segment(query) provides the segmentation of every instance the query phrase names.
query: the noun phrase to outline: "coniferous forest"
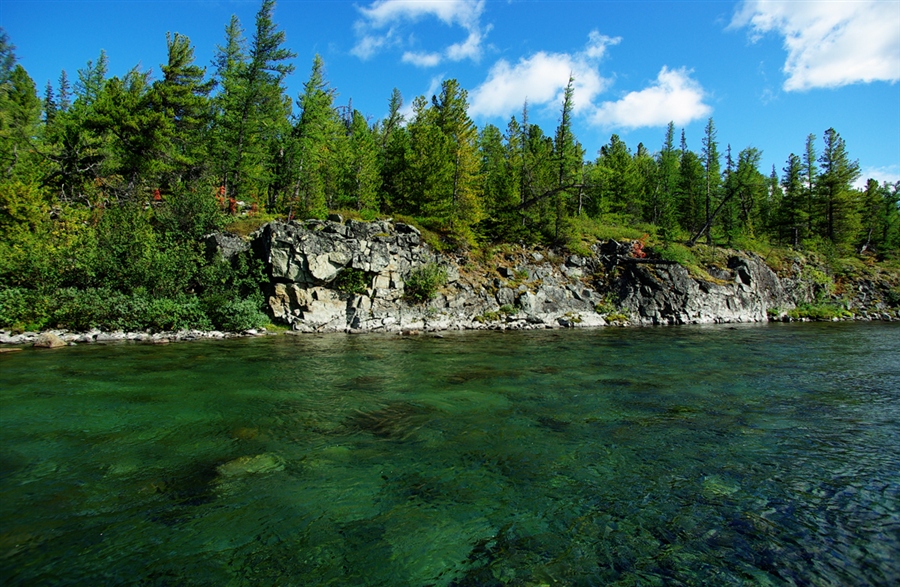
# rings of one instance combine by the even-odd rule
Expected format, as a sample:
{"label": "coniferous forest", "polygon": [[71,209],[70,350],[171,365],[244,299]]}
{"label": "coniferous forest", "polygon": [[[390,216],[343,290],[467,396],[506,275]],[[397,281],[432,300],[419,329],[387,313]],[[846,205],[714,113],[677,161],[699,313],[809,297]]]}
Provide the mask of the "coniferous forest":
{"label": "coniferous forest", "polygon": [[658,145],[627,146],[615,133],[594,157],[583,149],[572,130],[573,79],[566,88],[555,130],[530,123],[527,105],[502,128],[489,124],[479,129],[468,116],[467,92],[453,79],[444,81],[438,95],[414,97],[409,111],[397,89],[387,98],[387,117],[377,121],[337,101],[320,58],[314,59],[301,95],[287,96],[284,81],[295,70],[294,56],[273,18],[274,0],[264,0],[249,30],[233,16],[209,68],[196,63],[190,39],[177,33],[167,36],[168,57],[156,76],[136,68],[121,77],[109,76],[104,52],[70,77],[64,70],[56,83],[40,90],[16,59],[13,41],[0,33],[0,325],[27,329],[96,327],[126,330],[196,328],[237,330],[267,323],[260,284],[265,278],[261,264],[246,253],[227,263],[207,258],[201,237],[222,229],[244,234],[271,219],[323,218],[332,211],[363,219],[400,218],[424,228],[432,245],[445,250],[474,250],[505,243],[554,247],[579,252],[597,238],[643,236],[661,253],[677,259],[696,244],[761,250],[782,247],[839,257],[863,256],[874,263],[900,258],[900,186],[869,181],[863,190],[855,188],[861,169],[836,129],[818,130],[785,159],[783,169],[760,170],[761,151],[752,147],[737,151],[719,137],[713,119],[708,120],[699,151],[670,123]]}

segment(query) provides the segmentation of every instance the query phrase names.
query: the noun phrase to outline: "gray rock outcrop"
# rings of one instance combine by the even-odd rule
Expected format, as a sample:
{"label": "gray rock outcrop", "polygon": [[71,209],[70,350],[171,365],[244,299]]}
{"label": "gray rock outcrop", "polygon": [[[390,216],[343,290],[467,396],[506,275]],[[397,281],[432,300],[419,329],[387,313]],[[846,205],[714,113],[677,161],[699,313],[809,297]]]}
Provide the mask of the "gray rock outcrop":
{"label": "gray rock outcrop", "polygon": [[[793,282],[784,283],[758,256],[734,255],[726,268],[712,268],[710,280],[696,279],[681,265],[627,258],[630,247],[612,241],[596,245],[593,257],[573,255],[563,258],[528,251],[507,255],[491,274],[462,271],[455,259],[433,253],[413,226],[385,221],[371,223],[312,220],[307,222],[271,223],[255,235],[254,248],[268,263],[272,282],[268,302],[274,317],[301,332],[437,330],[483,328],[528,328],[602,326],[611,315],[617,323],[666,324],[766,321],[771,308],[789,309],[810,298],[808,292]],[[449,280],[433,299],[424,304],[414,304],[405,299],[405,284],[412,270],[432,262],[444,266]],[[362,286],[351,292],[342,286],[343,276],[354,271]],[[611,310],[609,299],[619,300]]]}

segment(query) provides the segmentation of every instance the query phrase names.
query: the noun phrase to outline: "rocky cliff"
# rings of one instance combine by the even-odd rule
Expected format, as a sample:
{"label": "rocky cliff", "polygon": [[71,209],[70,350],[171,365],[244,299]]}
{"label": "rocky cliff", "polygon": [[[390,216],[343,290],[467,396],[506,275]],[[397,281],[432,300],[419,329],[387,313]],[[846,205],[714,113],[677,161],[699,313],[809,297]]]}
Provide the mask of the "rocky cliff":
{"label": "rocky cliff", "polygon": [[[268,303],[275,319],[303,332],[352,331],[416,331],[493,328],[497,329],[602,326],[610,322],[648,325],[766,321],[816,297],[816,286],[790,274],[780,277],[758,256],[733,252],[725,267],[708,266],[708,278],[697,278],[679,264],[630,257],[630,244],[597,243],[591,256],[563,255],[512,248],[486,262],[434,253],[424,242],[416,227],[388,221],[368,223],[336,220],[272,223],[254,235],[253,248],[267,261],[271,277]],[[407,295],[406,282],[417,269],[428,265],[441,267],[447,278],[432,300],[414,304]]]}

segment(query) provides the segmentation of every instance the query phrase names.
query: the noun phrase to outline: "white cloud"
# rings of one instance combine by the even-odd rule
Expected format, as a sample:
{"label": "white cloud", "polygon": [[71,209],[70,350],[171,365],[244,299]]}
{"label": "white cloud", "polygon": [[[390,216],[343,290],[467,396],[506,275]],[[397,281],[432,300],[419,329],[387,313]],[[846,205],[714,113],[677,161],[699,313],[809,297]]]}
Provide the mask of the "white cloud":
{"label": "white cloud", "polygon": [[492,66],[485,81],[470,93],[470,113],[474,116],[496,116],[509,115],[519,111],[526,99],[530,105],[545,106],[557,106],[562,100],[562,95],[571,74],[574,78],[575,97],[574,102],[575,112],[583,112],[589,109],[594,99],[609,86],[609,81],[598,73],[597,63],[605,54],[607,46],[618,44],[621,39],[604,36],[595,31],[590,34],[585,50],[574,54],[538,52],[526,58],[521,58],[514,66],[505,60],[500,60]]}
{"label": "white cloud", "polygon": [[862,169],[860,176],[853,186],[859,189],[865,189],[869,178],[874,179],[881,183],[887,182],[892,184],[900,181],[900,165],[891,165],[880,167],[867,167]]}
{"label": "white cloud", "polygon": [[385,47],[402,44],[397,34],[398,27],[433,17],[449,27],[459,26],[467,32],[466,38],[439,51],[419,51],[407,50],[403,55],[402,61],[421,67],[433,67],[445,60],[458,61],[465,59],[476,61],[480,59],[482,52],[482,42],[490,27],[482,28],[480,21],[485,5],[485,0],[377,0],[367,7],[358,8],[362,17],[354,26],[359,40],[350,53],[366,60]]}
{"label": "white cloud", "polygon": [[659,73],[654,83],[643,90],[630,92],[617,101],[607,101],[599,105],[591,118],[592,123],[605,127],[618,127],[630,129],[645,127],[663,126],[671,121],[678,125],[684,125],[692,121],[707,117],[712,111],[711,107],[703,102],[705,94],[700,84],[690,77],[690,71],[684,68],[671,70],[664,66]]}
{"label": "white cloud", "polygon": [[866,0],[819,2],[805,2],[785,0],[745,0],[735,14],[730,26],[734,28],[750,27],[753,41],[772,31],[783,37],[788,56],[783,69],[787,77],[784,83],[785,91],[799,91],[825,87],[837,87],[860,82],[886,81],[893,82],[900,80],[900,34],[897,27],[900,22],[900,3],[889,0]]}
{"label": "white cloud", "polygon": [[420,67],[432,67],[438,65],[441,61],[442,57],[440,53],[409,52],[405,52],[402,57],[402,61]]}

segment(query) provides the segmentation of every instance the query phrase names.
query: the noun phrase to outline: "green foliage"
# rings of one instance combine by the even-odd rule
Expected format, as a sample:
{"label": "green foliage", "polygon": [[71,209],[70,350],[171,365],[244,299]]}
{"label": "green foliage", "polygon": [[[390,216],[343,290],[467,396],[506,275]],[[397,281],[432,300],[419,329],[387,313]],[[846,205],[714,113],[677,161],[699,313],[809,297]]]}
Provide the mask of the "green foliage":
{"label": "green foliage", "polygon": [[834,319],[851,318],[852,314],[841,306],[836,304],[823,303],[817,304],[802,304],[793,309],[788,312],[788,316],[794,319],[806,319],[828,321]]}
{"label": "green foliage", "polygon": [[365,293],[371,282],[367,273],[362,270],[350,267],[342,269],[332,284],[335,289],[343,293],[360,295]]}
{"label": "green foliage", "polygon": [[405,298],[409,301],[416,303],[424,303],[432,299],[436,294],[438,289],[446,283],[447,277],[446,269],[435,263],[428,263],[410,271],[409,275],[405,278]]}
{"label": "green foliage", "polygon": [[499,312],[495,311],[487,311],[482,314],[475,317],[473,320],[482,324],[490,322],[494,322],[500,320],[501,316]]}
{"label": "green foliage", "polygon": [[610,314],[616,312],[618,305],[618,297],[612,292],[607,292],[604,296],[601,302],[597,303],[594,308],[598,314]]}
{"label": "green foliage", "polygon": [[809,264],[803,266],[802,273],[803,280],[813,284],[816,294],[816,298],[820,300],[830,296],[835,292],[835,283],[833,277],[821,269]]}
{"label": "green foliage", "polygon": [[266,326],[269,321],[268,316],[262,312],[263,300],[261,293],[244,299],[236,298],[229,299],[220,305],[206,309],[216,327],[226,331],[239,332],[249,329],[258,329]]}

